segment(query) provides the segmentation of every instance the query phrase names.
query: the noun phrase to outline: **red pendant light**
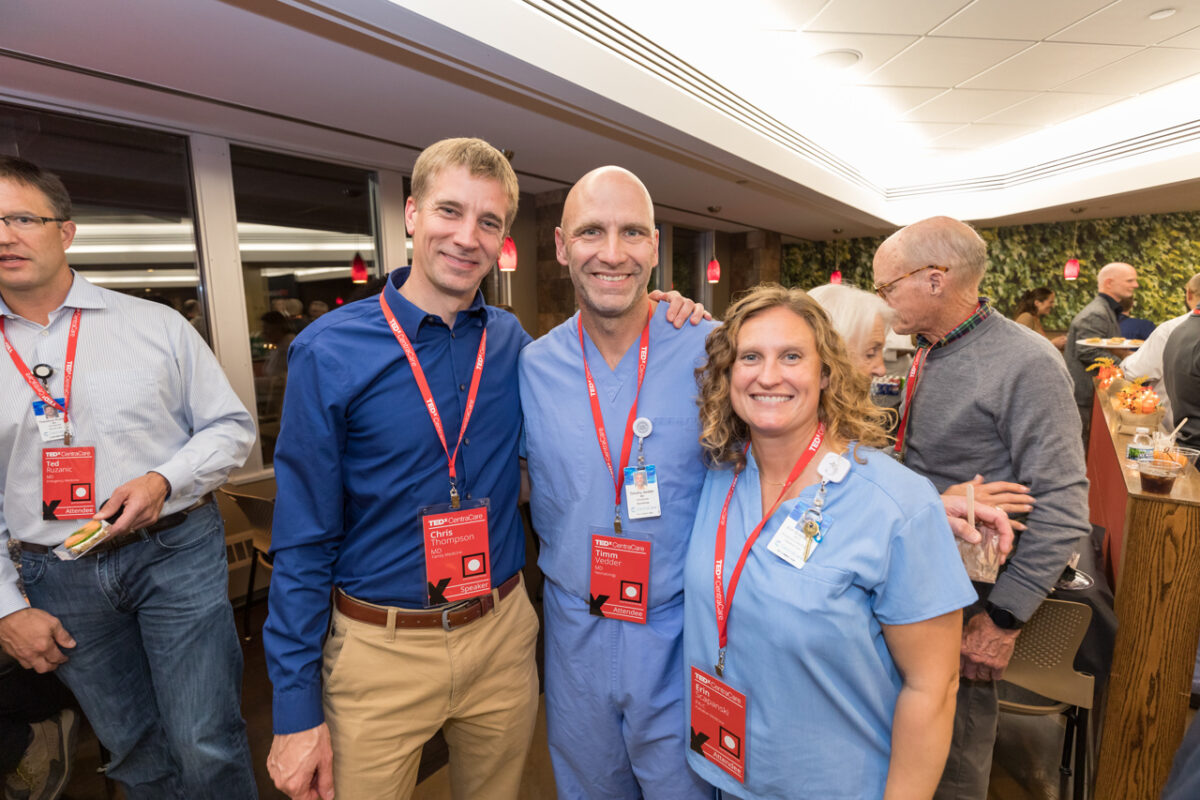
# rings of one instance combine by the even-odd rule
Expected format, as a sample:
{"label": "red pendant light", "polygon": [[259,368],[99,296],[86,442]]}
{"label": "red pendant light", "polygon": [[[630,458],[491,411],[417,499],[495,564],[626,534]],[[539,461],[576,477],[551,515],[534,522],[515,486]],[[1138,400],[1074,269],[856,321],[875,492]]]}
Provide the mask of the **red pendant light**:
{"label": "red pendant light", "polygon": [[498,262],[500,272],[513,272],[517,269],[518,259],[517,247],[512,237],[506,237],[503,243]]}
{"label": "red pendant light", "polygon": [[1080,271],[1080,263],[1078,259],[1074,258],[1070,258],[1065,263],[1063,270],[1063,277],[1067,280],[1074,280],[1078,279]]}
{"label": "red pendant light", "polygon": [[360,253],[356,253],[351,262],[351,279],[354,284],[364,284],[368,282],[368,272],[366,264]]}
{"label": "red pendant light", "polygon": [[719,282],[721,273],[720,265],[717,259],[714,258],[708,262],[707,269],[707,282],[710,284],[715,284]]}
{"label": "red pendant light", "polygon": [[843,279],[842,272],[839,270],[835,269],[830,275],[829,283],[834,284],[841,284]]}

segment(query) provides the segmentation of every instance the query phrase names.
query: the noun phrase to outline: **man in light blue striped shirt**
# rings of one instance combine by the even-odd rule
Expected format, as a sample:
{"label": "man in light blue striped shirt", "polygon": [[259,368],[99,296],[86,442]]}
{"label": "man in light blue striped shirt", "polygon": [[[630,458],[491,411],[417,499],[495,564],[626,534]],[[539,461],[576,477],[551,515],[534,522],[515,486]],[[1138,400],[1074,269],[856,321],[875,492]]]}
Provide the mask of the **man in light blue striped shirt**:
{"label": "man in light blue striped shirt", "polygon": [[[254,440],[253,423],[207,346],[182,315],[166,307],[96,287],[71,270],[65,257],[75,232],[69,197],[60,180],[29,162],[0,155],[0,314],[5,352],[0,354],[0,553],[11,539],[19,552],[25,600],[12,561],[0,557],[0,645],[26,668],[56,672],[73,692],[112,759],[109,776],[123,783],[127,798],[254,798],[256,791],[240,706],[242,657],[229,604],[222,521],[210,493],[246,458]],[[61,560],[51,551],[90,518],[110,518],[114,537],[75,560]],[[77,461],[65,496],[55,462],[66,453]]]}

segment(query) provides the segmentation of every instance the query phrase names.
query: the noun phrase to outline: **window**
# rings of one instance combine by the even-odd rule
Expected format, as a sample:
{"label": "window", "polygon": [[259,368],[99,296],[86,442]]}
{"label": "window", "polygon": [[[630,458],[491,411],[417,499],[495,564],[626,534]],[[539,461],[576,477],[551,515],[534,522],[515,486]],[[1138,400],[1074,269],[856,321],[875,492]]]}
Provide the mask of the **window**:
{"label": "window", "polygon": [[197,260],[191,186],[186,140],[180,136],[8,105],[0,104],[0,152],[31,161],[61,177],[71,196],[78,231],[67,258],[78,273],[99,286],[161,302],[185,315],[205,338],[209,338]]}
{"label": "window", "polygon": [[245,290],[263,464],[272,463],[287,375],[287,348],[296,335],[317,316],[378,291],[373,200],[374,175],[369,171],[243,147],[230,147],[238,228],[238,238]]}

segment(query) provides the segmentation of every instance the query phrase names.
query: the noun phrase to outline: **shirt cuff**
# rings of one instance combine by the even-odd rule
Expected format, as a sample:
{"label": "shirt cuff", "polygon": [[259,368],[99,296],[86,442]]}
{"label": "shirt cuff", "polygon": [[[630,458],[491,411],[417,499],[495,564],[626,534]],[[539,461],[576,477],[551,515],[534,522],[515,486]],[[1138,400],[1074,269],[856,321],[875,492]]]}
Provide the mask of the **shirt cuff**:
{"label": "shirt cuff", "polygon": [[1023,622],[1027,622],[1048,595],[1044,592],[1033,591],[1021,586],[1014,580],[1005,580],[1005,576],[1001,575],[986,599],[994,605],[1012,612],[1019,619]]}
{"label": "shirt cuff", "polygon": [[190,468],[186,465],[175,463],[173,459],[148,471],[159,473],[169,483],[168,500],[191,496],[194,486],[194,482]]}
{"label": "shirt cuff", "polygon": [[282,735],[300,732],[316,727],[324,722],[321,686],[305,687],[273,693],[273,726],[275,735]]}
{"label": "shirt cuff", "polygon": [[0,586],[0,619],[11,614],[25,609],[30,607],[15,583],[7,583]]}

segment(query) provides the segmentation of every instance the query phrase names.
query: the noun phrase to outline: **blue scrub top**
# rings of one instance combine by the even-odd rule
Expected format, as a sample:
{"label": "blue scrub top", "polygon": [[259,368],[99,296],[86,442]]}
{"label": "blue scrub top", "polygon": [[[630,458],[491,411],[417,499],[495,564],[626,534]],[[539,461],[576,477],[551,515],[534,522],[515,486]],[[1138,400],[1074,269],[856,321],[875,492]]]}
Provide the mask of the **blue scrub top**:
{"label": "blue scrub top", "polygon": [[[959,557],[939,496],[930,482],[876,450],[861,446],[846,478],[829,486],[823,514],[824,538],[801,571],[770,552],[767,546],[794,506],[809,507],[818,487],[809,485],[795,500],[785,502],[766,525],[748,557],[730,610],[724,681],[747,696],[746,784],[740,784],[717,766],[689,749],[688,763],[705,781],[743,798],[808,798],[856,800],[883,795],[889,762],[892,718],[902,681],[883,638],[882,625],[902,625],[936,617],[971,604],[977,598]],[[686,560],[685,624],[686,700],[690,719],[690,665],[713,675],[718,652],[713,590],[713,564],[717,522],[733,476],[731,469],[709,471],[704,486]],[[751,456],[730,504],[726,546],[727,580],[749,535],[762,516],[759,474]]]}
{"label": "blue scrub top", "polygon": [[[542,541],[538,567],[566,592],[587,600],[589,588],[592,526],[602,526],[612,533],[614,485],[598,445],[580,351],[577,314],[522,350],[519,360],[520,388],[534,527]],[[700,448],[694,369],[705,362],[704,340],[716,324],[709,322],[676,330],[665,318],[667,304],[659,302],[651,322],[647,367],[637,413],[652,420],[653,432],[644,442],[646,463],[656,465],[662,516],[630,521],[622,492],[622,536],[652,542],[648,605],[652,608],[668,602],[682,591],[684,556],[705,471]],[[619,469],[621,447],[637,384],[638,343],[633,344],[615,369],[610,369],[585,330],[584,337],[588,363],[596,385],[614,469]],[[637,464],[637,442],[634,438],[628,465]]]}

